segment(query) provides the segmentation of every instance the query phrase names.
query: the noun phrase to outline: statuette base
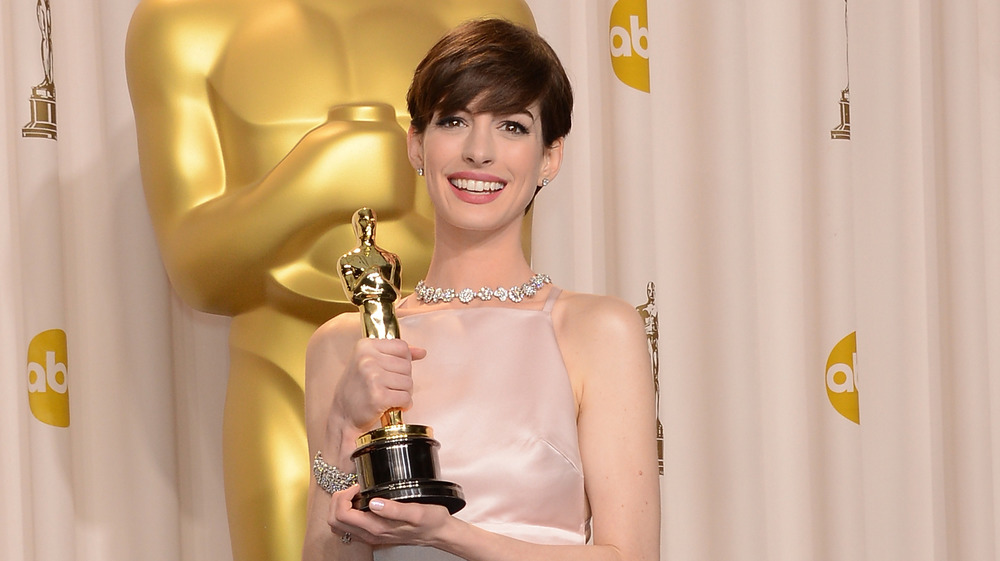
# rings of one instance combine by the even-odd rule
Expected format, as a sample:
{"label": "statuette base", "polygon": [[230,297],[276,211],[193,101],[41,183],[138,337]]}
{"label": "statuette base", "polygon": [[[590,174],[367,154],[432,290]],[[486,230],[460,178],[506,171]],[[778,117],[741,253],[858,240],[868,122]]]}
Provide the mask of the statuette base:
{"label": "statuette base", "polygon": [[361,490],[352,503],[354,508],[367,512],[371,500],[377,498],[445,506],[452,515],[462,509],[466,503],[461,487],[454,483],[440,480],[437,449],[441,445],[432,438],[431,428],[421,425],[392,425],[370,431],[357,439],[359,447],[352,455],[356,467]]}

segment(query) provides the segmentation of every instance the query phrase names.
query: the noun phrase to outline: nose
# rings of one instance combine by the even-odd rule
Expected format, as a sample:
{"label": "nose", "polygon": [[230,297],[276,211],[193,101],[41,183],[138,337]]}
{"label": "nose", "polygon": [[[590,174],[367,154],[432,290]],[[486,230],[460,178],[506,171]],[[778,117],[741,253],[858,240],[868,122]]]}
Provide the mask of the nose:
{"label": "nose", "polygon": [[469,127],[469,131],[463,149],[463,157],[467,163],[477,166],[483,166],[488,165],[493,162],[495,156],[494,151],[494,142],[491,129],[489,125],[475,122],[479,119],[473,119],[473,124]]}

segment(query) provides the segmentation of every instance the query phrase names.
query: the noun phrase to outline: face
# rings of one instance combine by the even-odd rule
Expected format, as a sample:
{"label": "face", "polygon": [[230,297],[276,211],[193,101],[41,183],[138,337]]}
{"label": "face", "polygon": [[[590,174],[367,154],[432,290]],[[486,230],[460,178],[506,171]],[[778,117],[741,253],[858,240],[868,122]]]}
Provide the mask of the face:
{"label": "face", "polygon": [[422,135],[411,130],[408,139],[409,156],[413,166],[424,168],[427,185],[438,219],[460,229],[484,231],[506,228],[519,228],[526,207],[543,179],[552,179],[558,171],[562,153],[562,139],[549,148],[543,145],[539,106],[535,103],[522,112],[508,115],[463,110],[448,114],[436,114]]}
{"label": "face", "polygon": [[375,226],[371,212],[366,209],[365,213],[360,211],[354,216],[353,222],[353,226],[355,234],[361,241],[370,242],[374,236]]}

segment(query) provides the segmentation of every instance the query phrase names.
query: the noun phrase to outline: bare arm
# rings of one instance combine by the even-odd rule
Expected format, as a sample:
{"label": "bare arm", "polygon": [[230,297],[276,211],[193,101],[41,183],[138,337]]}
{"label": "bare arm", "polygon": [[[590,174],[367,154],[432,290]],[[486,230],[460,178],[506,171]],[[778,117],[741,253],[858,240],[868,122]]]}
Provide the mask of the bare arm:
{"label": "bare arm", "polygon": [[578,294],[567,296],[564,310],[556,310],[557,331],[568,367],[580,384],[580,413],[578,425],[586,488],[593,514],[594,544],[614,545],[623,560],[651,560],[659,559],[660,501],[656,451],[655,396],[643,322],[633,307],[616,299]]}
{"label": "bare arm", "polygon": [[[353,463],[350,459],[355,438],[363,432],[346,419],[344,414],[333,413],[336,417],[331,420],[332,396],[346,368],[346,359],[352,351],[352,345],[357,338],[357,318],[352,314],[343,314],[321,327],[309,342],[306,361],[306,394],[305,408],[307,435],[310,454],[321,451],[326,462],[346,472],[354,472]],[[359,542],[356,547],[346,548],[337,541],[326,521],[330,497],[311,476],[307,501],[306,536],[303,549],[302,561],[339,560],[372,560],[371,548]]]}
{"label": "bare arm", "polygon": [[[341,314],[321,327],[311,339],[307,349],[305,414],[308,444],[311,453],[322,452],[326,462],[345,472],[354,472],[354,464],[350,457],[354,450],[356,437],[375,426],[382,413],[391,408],[408,408],[412,403],[411,361],[425,357],[426,351],[409,346],[400,339],[369,339],[360,337],[359,318],[356,314]],[[308,496],[306,536],[303,552],[303,561],[319,561],[371,559],[371,548],[357,541],[346,547],[341,542],[328,523],[332,497],[319,487],[311,477]],[[358,490],[354,488],[333,496],[349,501]]]}

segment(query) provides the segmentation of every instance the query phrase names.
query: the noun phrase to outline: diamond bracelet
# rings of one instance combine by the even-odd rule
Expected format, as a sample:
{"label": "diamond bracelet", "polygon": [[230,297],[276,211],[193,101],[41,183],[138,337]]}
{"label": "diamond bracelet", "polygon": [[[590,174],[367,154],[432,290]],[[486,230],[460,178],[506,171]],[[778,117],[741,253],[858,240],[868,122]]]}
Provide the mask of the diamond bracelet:
{"label": "diamond bracelet", "polygon": [[323,458],[322,453],[318,451],[313,459],[312,470],[317,483],[324,491],[331,494],[348,488],[357,483],[357,475],[352,473],[347,473],[340,470],[336,467],[326,463]]}

